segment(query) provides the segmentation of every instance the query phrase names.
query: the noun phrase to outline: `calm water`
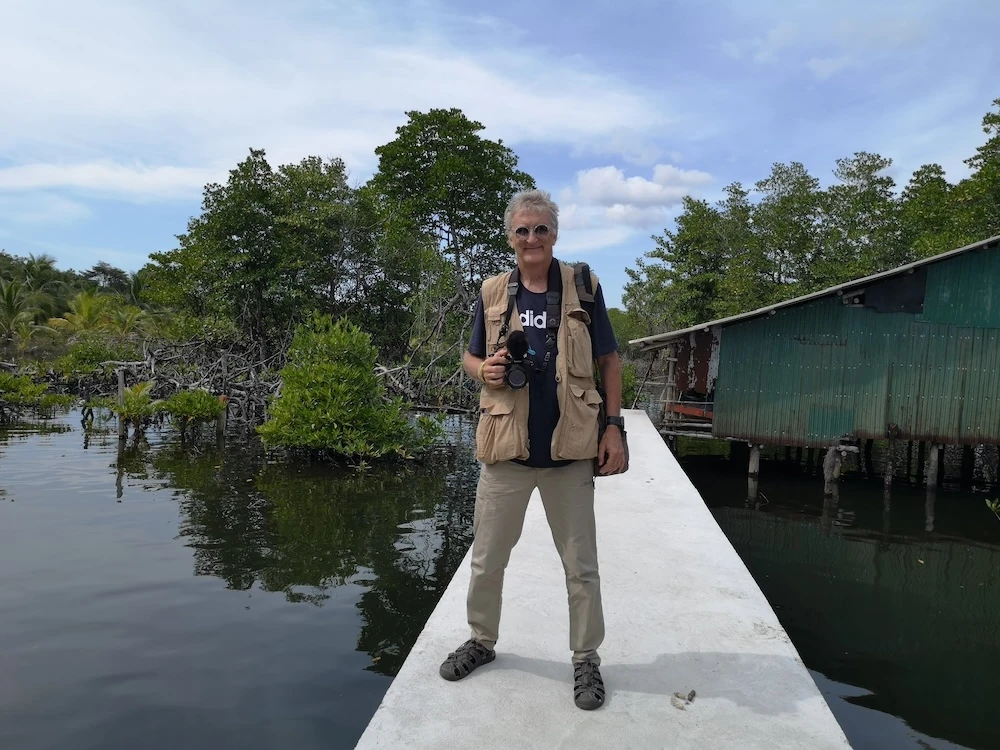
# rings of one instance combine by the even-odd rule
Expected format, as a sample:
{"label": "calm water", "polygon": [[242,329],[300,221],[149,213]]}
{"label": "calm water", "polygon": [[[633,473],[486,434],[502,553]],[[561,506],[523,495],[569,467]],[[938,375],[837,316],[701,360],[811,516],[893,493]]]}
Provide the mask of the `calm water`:
{"label": "calm water", "polygon": [[747,507],[745,467],[732,470],[724,460],[682,455],[681,461],[776,612],[855,748],[970,748],[990,750],[1000,746],[1000,521],[985,507],[982,494],[940,490],[930,506],[923,488],[895,486],[890,513],[882,514],[881,484],[854,477],[842,484],[838,502],[824,502],[822,477],[783,477],[780,463],[761,463],[761,504]]}
{"label": "calm water", "polygon": [[0,432],[0,748],[6,750],[152,748],[353,748],[468,547],[476,472],[470,458],[445,459],[405,474],[335,474],[329,467],[279,466],[252,449],[181,446],[174,438],[151,431],[147,445],[129,446],[120,457],[115,434],[85,434],[75,415],[59,418],[42,433],[30,430]]}
{"label": "calm water", "polygon": [[[469,430],[455,426],[456,453],[404,473],[338,473],[327,467],[270,463],[258,449],[231,445],[222,452],[211,441],[191,447],[151,430],[145,443],[119,452],[115,434],[85,433],[74,414],[38,428],[0,431],[0,750],[159,748],[353,748],[468,547],[476,473]],[[897,486],[890,514],[883,516],[880,489],[855,478],[844,483],[837,505],[823,502],[821,479],[782,477],[779,465],[762,464],[760,507],[745,507],[746,476],[718,459],[682,456],[682,462],[777,612],[855,748],[1000,748],[1000,523],[977,496],[942,490],[930,508],[921,489]]]}

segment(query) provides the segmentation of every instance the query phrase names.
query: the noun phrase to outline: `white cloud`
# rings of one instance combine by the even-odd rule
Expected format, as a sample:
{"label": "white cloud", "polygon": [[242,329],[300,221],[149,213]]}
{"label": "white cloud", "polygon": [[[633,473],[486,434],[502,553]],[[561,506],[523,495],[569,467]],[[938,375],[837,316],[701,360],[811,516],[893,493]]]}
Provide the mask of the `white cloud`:
{"label": "white cloud", "polygon": [[125,197],[139,198],[148,196],[167,197],[179,197],[198,192],[207,182],[219,176],[219,170],[162,166],[124,165],[104,161],[69,165],[33,164],[0,168],[0,191],[23,191],[58,188],[68,188],[105,193],[120,193]]}
{"label": "white cloud", "polygon": [[615,224],[632,226],[640,229],[661,228],[667,225],[674,215],[670,208],[662,206],[641,207],[618,204],[605,209],[604,215],[607,220]]}
{"label": "white cloud", "polygon": [[806,62],[806,66],[820,79],[826,79],[831,77],[837,73],[850,67],[857,65],[857,61],[850,57],[845,55],[821,58],[811,58]]}
{"label": "white cloud", "polygon": [[53,224],[70,222],[90,216],[91,212],[85,205],[59,196],[46,193],[29,193],[22,195],[8,195],[0,194],[0,219],[11,223],[30,224]]}
{"label": "white cloud", "polygon": [[571,258],[574,254],[587,253],[593,253],[620,245],[634,236],[633,230],[626,226],[605,226],[586,229],[568,231],[564,233],[561,229],[556,249],[557,255],[562,258]]}
{"label": "white cloud", "polygon": [[728,57],[736,59],[749,58],[758,63],[776,63],[779,59],[791,66],[802,64],[819,79],[826,79],[845,68],[870,63],[889,52],[915,47],[925,40],[931,28],[928,18],[914,18],[915,7],[902,7],[908,3],[912,6],[918,0],[907,0],[898,7],[888,4],[857,3],[845,0],[836,4],[801,4],[791,8],[784,7],[770,20],[755,5],[753,19],[747,19],[749,23],[770,23],[763,34],[722,41],[717,48]]}
{"label": "white cloud", "polygon": [[487,126],[486,135],[513,144],[532,142],[578,147],[598,143],[635,161],[656,160],[648,138],[670,122],[658,100],[604,72],[590,70],[577,59],[563,59],[523,38],[513,47],[504,25],[487,16],[465,19],[422,5],[388,13],[350,4],[272,6],[221,0],[206,14],[198,4],[181,1],[163,5],[82,4],[67,2],[5,3],[0,9],[0,66],[19,73],[0,77],[0,100],[6,104],[0,126],[0,151],[12,157],[1,179],[10,190],[42,186],[170,196],[196,196],[206,180],[245,157],[249,147],[265,148],[272,163],[289,163],[311,154],[343,157],[352,171],[366,176],[376,167],[375,147],[392,139],[407,110],[454,106]]}
{"label": "white cloud", "polygon": [[753,39],[752,46],[754,51],[753,58],[756,62],[775,62],[778,58],[778,53],[788,47],[799,38],[799,31],[795,24],[784,22],[770,29],[763,38]]}
{"label": "white cloud", "polygon": [[579,200],[586,204],[610,207],[618,205],[636,207],[662,207],[676,205],[695,188],[711,183],[712,177],[704,172],[696,170],[685,170],[669,165],[655,165],[652,180],[639,176],[626,177],[622,169],[612,166],[599,167],[578,172],[575,192]]}

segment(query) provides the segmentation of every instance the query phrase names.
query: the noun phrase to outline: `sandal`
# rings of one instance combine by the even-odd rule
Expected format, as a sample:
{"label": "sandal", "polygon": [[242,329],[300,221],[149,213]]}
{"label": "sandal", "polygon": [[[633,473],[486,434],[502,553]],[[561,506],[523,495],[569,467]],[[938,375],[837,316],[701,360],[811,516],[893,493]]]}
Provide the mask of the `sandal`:
{"label": "sandal", "polygon": [[450,681],[457,681],[467,676],[477,668],[494,660],[496,655],[494,650],[488,649],[472,638],[459,647],[455,652],[450,653],[446,660],[441,665],[439,671],[443,678]]}
{"label": "sandal", "polygon": [[574,699],[577,707],[584,710],[592,710],[601,707],[605,700],[605,689],[598,665],[591,661],[583,661],[574,664]]}

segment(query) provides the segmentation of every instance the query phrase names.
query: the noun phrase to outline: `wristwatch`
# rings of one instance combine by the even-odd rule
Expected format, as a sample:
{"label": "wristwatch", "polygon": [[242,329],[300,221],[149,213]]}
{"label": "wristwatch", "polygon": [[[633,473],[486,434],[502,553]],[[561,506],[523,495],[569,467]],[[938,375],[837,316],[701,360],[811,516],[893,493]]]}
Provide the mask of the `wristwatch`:
{"label": "wristwatch", "polygon": [[620,430],[624,432],[625,426],[624,417],[618,416],[608,416],[605,420],[606,426],[617,426]]}

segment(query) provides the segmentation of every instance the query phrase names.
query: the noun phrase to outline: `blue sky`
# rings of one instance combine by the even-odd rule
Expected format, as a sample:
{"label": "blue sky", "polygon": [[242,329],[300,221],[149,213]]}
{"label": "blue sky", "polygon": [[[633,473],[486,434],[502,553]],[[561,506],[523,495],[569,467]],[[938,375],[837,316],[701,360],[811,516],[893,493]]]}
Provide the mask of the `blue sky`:
{"label": "blue sky", "polygon": [[609,304],[618,304],[626,268],[652,246],[650,236],[670,226],[685,193],[715,201],[733,180],[749,185],[766,176],[774,162],[800,161],[826,185],[837,159],[865,149],[890,157],[900,187],[921,163],[940,162],[954,181],[966,174],[964,160],[984,141],[979,121],[1000,94],[999,3],[994,0],[785,2],[760,0],[535,2],[240,2],[225,0],[90,3],[5,0],[0,11],[0,248],[19,255],[49,253],[64,268],[86,269],[101,259],[132,271],[144,265],[149,253],[170,249],[200,206],[205,182],[221,179],[252,147],[265,149],[274,166],[314,155],[343,157],[358,184],[376,168],[375,147],[392,139],[407,110],[456,106],[485,125],[487,137],[501,138],[519,154],[521,164],[561,205],[560,258],[589,260],[601,277]]}

